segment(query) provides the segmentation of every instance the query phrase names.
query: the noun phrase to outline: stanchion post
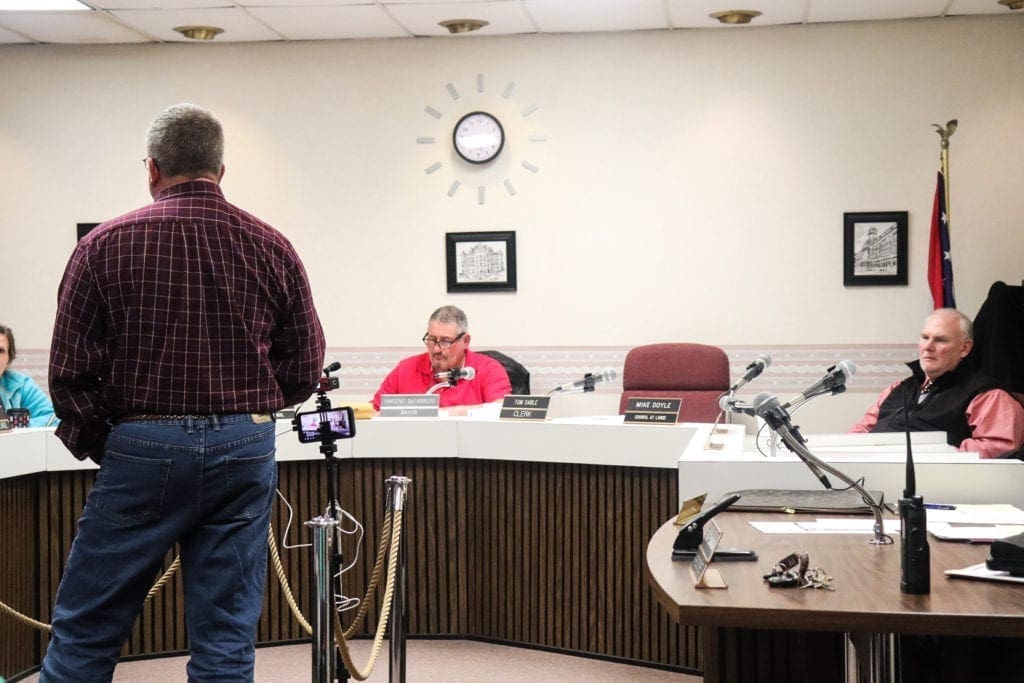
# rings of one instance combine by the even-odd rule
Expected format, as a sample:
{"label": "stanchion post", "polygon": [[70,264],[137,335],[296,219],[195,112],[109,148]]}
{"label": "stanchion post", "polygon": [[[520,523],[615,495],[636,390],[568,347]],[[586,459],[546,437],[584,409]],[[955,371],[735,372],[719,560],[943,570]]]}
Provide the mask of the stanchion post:
{"label": "stanchion post", "polygon": [[304,523],[313,529],[313,575],[315,604],[312,616],[312,683],[333,683],[336,679],[336,664],[334,634],[333,564],[335,533],[338,522],[332,517],[318,516]]}
{"label": "stanchion post", "polygon": [[[398,552],[395,580],[392,599],[389,653],[389,683],[404,683],[406,678],[406,648],[407,614],[405,605],[406,589],[406,566],[405,562],[406,528],[404,523],[397,548],[391,548],[391,552]],[[392,476],[386,481],[391,493],[388,497],[393,512],[404,511],[407,492],[411,479],[403,476]]]}

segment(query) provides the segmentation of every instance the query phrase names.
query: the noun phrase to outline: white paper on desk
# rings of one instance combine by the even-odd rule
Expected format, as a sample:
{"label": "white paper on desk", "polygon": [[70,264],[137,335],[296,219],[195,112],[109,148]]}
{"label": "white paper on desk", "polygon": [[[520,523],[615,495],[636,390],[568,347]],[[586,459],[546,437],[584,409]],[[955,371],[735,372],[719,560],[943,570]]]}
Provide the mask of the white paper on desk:
{"label": "white paper on desk", "polygon": [[975,526],[969,525],[953,525],[942,522],[933,522],[928,520],[927,529],[932,535],[941,540],[964,541],[979,543],[989,542],[1024,532],[1024,525],[998,525],[1000,524]]}
{"label": "white paper on desk", "polygon": [[[851,519],[843,518],[819,518],[814,521],[772,522],[749,522],[753,527],[762,533],[769,534],[869,534],[873,533],[874,520],[862,518]],[[900,519],[884,519],[883,524],[884,533],[898,534],[900,529]]]}
{"label": "white paper on desk", "polygon": [[1024,525],[1024,511],[1010,504],[965,504],[956,506],[953,510],[933,509],[927,509],[927,518],[929,525],[933,522],[940,522],[948,524],[987,525],[1003,524],[1012,525]]}
{"label": "white paper on desk", "polygon": [[951,569],[944,572],[947,576],[959,578],[975,579],[1012,582],[1017,583],[1024,583],[1024,577],[1011,576],[1007,571],[996,571],[988,569],[984,562],[961,569]]}

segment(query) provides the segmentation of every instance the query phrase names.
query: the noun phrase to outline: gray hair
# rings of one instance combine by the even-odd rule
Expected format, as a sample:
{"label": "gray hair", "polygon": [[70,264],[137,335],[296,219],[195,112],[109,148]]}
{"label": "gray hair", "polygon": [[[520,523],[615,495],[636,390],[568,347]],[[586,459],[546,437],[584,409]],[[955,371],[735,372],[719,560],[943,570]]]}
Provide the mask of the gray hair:
{"label": "gray hair", "polygon": [[928,317],[929,319],[939,314],[952,317],[956,320],[965,339],[973,341],[973,322],[966,315],[954,308],[940,308],[934,310]]}
{"label": "gray hair", "polygon": [[222,127],[209,111],[192,104],[183,103],[171,106],[159,114],[150,125],[146,140],[147,153],[156,163],[162,175],[166,177],[185,176],[192,178],[211,174],[218,177],[223,163],[224,138]]}
{"label": "gray hair", "polygon": [[468,321],[465,313],[456,306],[447,305],[437,308],[431,315],[428,322],[437,322],[447,324],[455,324],[460,334],[465,334],[468,330]]}

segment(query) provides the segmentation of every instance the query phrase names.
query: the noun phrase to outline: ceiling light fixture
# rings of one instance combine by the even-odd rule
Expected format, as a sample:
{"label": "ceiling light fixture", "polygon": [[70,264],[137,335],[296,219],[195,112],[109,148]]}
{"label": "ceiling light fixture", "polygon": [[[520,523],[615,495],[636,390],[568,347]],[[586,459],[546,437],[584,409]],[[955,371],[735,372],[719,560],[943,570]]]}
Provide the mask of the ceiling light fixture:
{"label": "ceiling light fixture", "polygon": [[224,32],[222,28],[210,26],[179,26],[172,29],[185,37],[192,40],[207,41],[212,40],[218,35]]}
{"label": "ceiling light fixture", "polygon": [[1005,5],[1012,10],[1017,10],[1024,9],[1024,0],[999,0],[999,4]]}
{"label": "ceiling light fixture", "polygon": [[476,31],[488,25],[487,21],[475,19],[451,19],[439,22],[439,25],[447,29],[452,34],[458,34]]}
{"label": "ceiling light fixture", "polygon": [[734,9],[736,10],[729,10],[714,12],[708,15],[711,18],[716,19],[723,24],[749,24],[753,18],[760,16],[762,12],[754,10]]}

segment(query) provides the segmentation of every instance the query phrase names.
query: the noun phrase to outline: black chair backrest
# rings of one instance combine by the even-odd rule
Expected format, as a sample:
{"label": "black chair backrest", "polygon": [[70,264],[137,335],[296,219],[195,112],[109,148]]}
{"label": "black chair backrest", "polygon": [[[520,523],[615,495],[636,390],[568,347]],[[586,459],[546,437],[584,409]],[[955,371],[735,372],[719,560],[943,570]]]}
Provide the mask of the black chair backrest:
{"label": "black chair backrest", "polygon": [[508,374],[511,385],[511,393],[518,395],[530,395],[530,373],[524,366],[514,359],[498,351],[492,350],[478,351],[478,353],[488,356],[502,364]]}

